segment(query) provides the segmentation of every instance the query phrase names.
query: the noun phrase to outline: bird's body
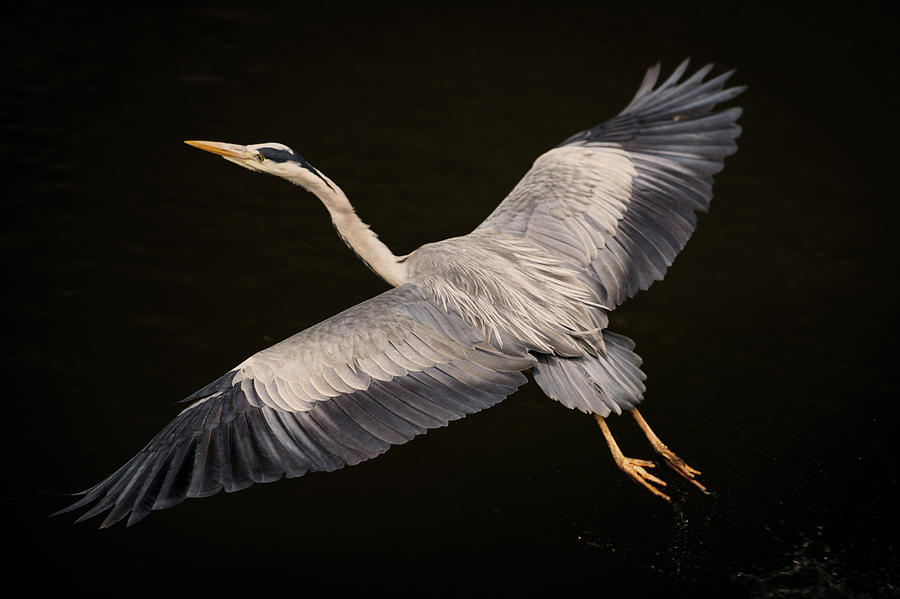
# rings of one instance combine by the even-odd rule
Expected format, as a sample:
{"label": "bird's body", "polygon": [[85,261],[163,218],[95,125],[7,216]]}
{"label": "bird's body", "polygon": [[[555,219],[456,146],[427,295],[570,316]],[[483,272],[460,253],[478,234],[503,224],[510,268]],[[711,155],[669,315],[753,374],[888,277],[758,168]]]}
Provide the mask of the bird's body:
{"label": "bird's body", "polygon": [[[424,245],[407,256],[396,257],[358,217],[341,189],[287,146],[272,143],[242,146],[212,142],[188,142],[250,169],[280,176],[311,191],[325,204],[340,235],[365,263],[395,287],[252,356],[184,401],[192,402],[134,458],[65,511],[96,502],[82,519],[109,510],[104,527],[130,514],[129,525],[149,513],[193,497],[360,462],[424,432],[503,400],[525,382],[528,370],[549,397],[595,416],[617,454],[603,417],[634,409],[644,396],[643,374],[631,340],[607,330],[608,312],[661,277],[694,230],[697,211],[708,208],[712,178],[725,156],[734,152],[739,108],[713,113],[714,104],[734,98],[742,89],[723,87],[728,74],[703,82],[709,66],[679,84],[686,62],[656,90],[657,66],[650,70],[630,106],[612,121],[577,135],[537,159],[531,170],[489,217],[471,234]],[[617,455],[617,464],[660,496],[647,480],[665,484],[640,469],[648,464]],[[649,432],[654,447],[687,479],[696,474],[665,447]]]}

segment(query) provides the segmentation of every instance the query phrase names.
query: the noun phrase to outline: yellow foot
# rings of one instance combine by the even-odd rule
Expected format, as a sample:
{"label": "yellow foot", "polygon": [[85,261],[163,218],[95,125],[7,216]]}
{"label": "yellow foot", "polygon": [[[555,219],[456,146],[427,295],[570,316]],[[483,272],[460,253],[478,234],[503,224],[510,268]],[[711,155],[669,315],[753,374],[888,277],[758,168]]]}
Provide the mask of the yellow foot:
{"label": "yellow foot", "polygon": [[615,456],[617,466],[632,478],[636,482],[646,488],[652,493],[667,501],[670,501],[670,497],[662,492],[651,483],[662,486],[667,486],[664,481],[646,471],[645,468],[654,468],[656,465],[651,461],[633,458]]}
{"label": "yellow foot", "polygon": [[664,459],[669,466],[683,477],[694,485],[705,494],[709,494],[705,486],[695,479],[695,476],[699,476],[701,472],[689,466],[676,454],[663,444],[653,447]]}
{"label": "yellow foot", "polygon": [[616,465],[636,482],[646,488],[652,493],[670,502],[670,497],[662,492],[651,483],[666,487],[666,482],[647,472],[644,468],[655,468],[655,464],[650,461],[625,457],[616,443],[608,426],[602,416],[595,414],[595,418],[604,435]]}

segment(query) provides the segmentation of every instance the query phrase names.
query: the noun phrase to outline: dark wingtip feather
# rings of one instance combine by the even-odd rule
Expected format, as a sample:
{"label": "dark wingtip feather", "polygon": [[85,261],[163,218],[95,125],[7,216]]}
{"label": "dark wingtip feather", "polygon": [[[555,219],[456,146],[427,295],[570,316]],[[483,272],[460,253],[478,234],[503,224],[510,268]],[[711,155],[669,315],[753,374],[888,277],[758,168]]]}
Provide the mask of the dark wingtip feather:
{"label": "dark wingtip feather", "polygon": [[[83,500],[79,500],[69,505],[51,513],[48,517],[50,518],[69,513],[78,509],[87,503],[82,503]],[[73,497],[82,496],[86,493],[72,493],[66,495]]]}
{"label": "dark wingtip feather", "polygon": [[648,68],[639,87],[631,101],[625,109],[626,111],[633,105],[646,95],[651,93],[658,80],[661,67],[661,65],[658,61],[657,63]]}

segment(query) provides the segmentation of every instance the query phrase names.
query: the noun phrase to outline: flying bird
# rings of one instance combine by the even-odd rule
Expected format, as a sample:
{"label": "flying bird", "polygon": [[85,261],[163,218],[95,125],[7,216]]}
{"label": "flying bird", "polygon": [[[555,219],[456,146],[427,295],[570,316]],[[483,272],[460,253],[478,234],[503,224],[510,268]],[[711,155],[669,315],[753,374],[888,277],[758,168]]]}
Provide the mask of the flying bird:
{"label": "flying bird", "polygon": [[326,207],[339,235],[364,263],[393,288],[255,354],[184,400],[186,407],[130,461],[57,514],[91,505],[78,521],[107,512],[102,528],[126,518],[130,526],[154,510],[172,507],[187,498],[241,490],[249,485],[357,464],[425,432],[498,403],[524,385],[528,371],[549,398],[594,416],[620,469],[662,499],[665,482],[648,472],[654,462],[623,456],[605,420],[611,414],[630,413],[665,462],[704,492],[699,476],[655,435],[637,409],[645,390],[641,361],[630,339],[607,329],[609,312],[662,277],[695,229],[698,212],[707,211],[712,195],[712,177],[722,169],[724,158],[736,151],[740,107],[716,111],[715,106],[737,97],[744,87],[724,87],[733,71],[705,80],[713,65],[705,66],[686,78],[686,60],[658,87],[659,65],[650,67],[630,104],[616,118],[574,135],[537,158],[525,176],[487,218],[469,234],[424,245],[406,256],[396,256],[359,217],[341,187],[289,147],[279,143],[244,145],[204,141],[185,142],[252,171],[278,176],[314,194]]}

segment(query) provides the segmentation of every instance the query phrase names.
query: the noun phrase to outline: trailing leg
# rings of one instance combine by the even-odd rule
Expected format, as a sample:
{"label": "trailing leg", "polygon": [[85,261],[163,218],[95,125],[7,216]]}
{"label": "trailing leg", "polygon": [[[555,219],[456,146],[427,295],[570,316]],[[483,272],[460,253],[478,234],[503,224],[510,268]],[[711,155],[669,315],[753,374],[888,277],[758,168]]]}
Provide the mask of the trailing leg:
{"label": "trailing leg", "polygon": [[689,466],[663,443],[652,430],[636,408],[631,411],[631,413],[637,423],[644,433],[654,450],[663,457],[667,464],[674,470],[697,487],[704,493],[708,494],[706,487],[694,478],[702,473],[701,472]]}

